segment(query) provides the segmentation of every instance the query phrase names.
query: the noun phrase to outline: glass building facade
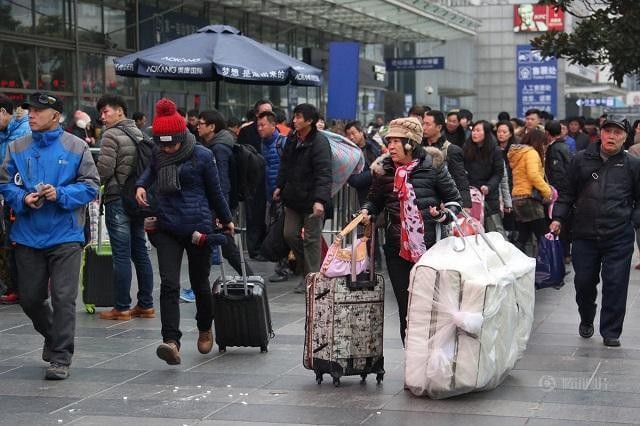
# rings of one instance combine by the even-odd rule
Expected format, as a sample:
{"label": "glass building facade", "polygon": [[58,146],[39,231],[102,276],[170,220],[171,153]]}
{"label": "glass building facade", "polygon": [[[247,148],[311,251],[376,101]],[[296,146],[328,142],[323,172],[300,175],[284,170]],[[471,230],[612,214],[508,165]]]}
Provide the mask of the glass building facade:
{"label": "glass building facade", "polygon": [[[131,111],[140,110],[152,118],[154,102],[164,96],[174,99],[179,107],[203,109],[213,106],[214,83],[189,82],[121,77],[115,74],[113,58],[191,33],[207,24],[228,24],[240,29],[244,34],[287,54],[304,61],[307,49],[328,50],[328,43],[337,39],[321,30],[247,12],[239,8],[227,7],[215,2],[140,0],[0,0],[0,91],[18,103],[31,93],[46,90],[64,99],[68,116],[77,108],[91,111],[99,97],[105,94],[119,94],[127,100]],[[289,112],[298,103],[309,102],[323,109],[326,104],[326,89],[289,86],[254,86],[221,83],[220,110],[228,117],[242,118],[256,100],[266,97]],[[361,118],[369,119],[384,110],[384,87],[361,87],[358,102]],[[365,45],[361,50],[362,58],[382,62],[382,45]],[[314,65],[327,69],[326,62]]]}

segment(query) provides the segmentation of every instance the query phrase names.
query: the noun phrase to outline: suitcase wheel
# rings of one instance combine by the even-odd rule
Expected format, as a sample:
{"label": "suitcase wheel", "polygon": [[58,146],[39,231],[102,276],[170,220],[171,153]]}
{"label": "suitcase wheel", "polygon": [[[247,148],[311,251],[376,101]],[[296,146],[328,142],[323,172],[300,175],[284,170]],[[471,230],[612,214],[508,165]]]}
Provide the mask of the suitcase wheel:
{"label": "suitcase wheel", "polygon": [[219,348],[219,353],[225,353],[226,351],[226,346],[224,346],[220,345]]}
{"label": "suitcase wheel", "polygon": [[268,351],[268,349],[266,345],[260,347],[261,353],[267,353]]}
{"label": "suitcase wheel", "polygon": [[378,373],[376,376],[376,380],[379,385],[383,380],[384,376],[384,373]]}
{"label": "suitcase wheel", "polygon": [[333,377],[333,384],[335,387],[339,387],[340,385],[340,378],[338,377]]}
{"label": "suitcase wheel", "polygon": [[323,375],[320,373],[316,373],[316,381],[319,386],[323,381]]}
{"label": "suitcase wheel", "polygon": [[87,304],[89,305],[85,305],[85,309],[87,313],[91,314],[95,314],[95,306],[91,304]]}

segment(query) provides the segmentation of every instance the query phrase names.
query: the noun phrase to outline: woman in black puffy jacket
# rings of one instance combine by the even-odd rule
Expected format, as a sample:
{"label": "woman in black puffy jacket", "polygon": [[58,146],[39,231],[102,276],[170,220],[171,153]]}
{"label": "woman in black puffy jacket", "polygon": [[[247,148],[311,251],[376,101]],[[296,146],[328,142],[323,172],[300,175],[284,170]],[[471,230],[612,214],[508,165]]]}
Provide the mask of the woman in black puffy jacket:
{"label": "woman in black puffy jacket", "polygon": [[492,125],[488,122],[483,120],[475,123],[472,128],[471,136],[465,143],[463,150],[465,168],[468,172],[469,185],[477,188],[485,195],[485,217],[484,226],[486,231],[495,231],[505,235],[500,214],[499,186],[504,174],[504,157],[492,133]]}
{"label": "woman in black puffy jacket", "polygon": [[371,167],[374,178],[367,200],[362,207],[361,213],[375,215],[386,208],[387,220],[384,249],[387,268],[398,304],[400,323],[400,334],[404,344],[408,303],[409,271],[427,249],[435,244],[438,225],[449,223],[451,218],[443,209],[443,205],[457,214],[460,209],[461,198],[456,186],[445,166],[442,152],[435,148],[425,148],[421,146],[422,134],[422,125],[418,119],[411,117],[393,120],[385,137],[389,152],[375,161]]}
{"label": "woman in black puffy jacket", "polygon": [[213,345],[212,321],[213,311],[209,278],[211,263],[212,245],[225,244],[227,240],[216,231],[216,226],[213,222],[214,215],[228,234],[233,235],[234,227],[230,210],[220,186],[217,167],[212,152],[204,146],[196,144],[195,137],[188,131],[183,117],[177,113],[175,103],[165,98],[158,101],[152,130],[154,141],[159,147],[146,171],[141,175],[137,183],[136,199],[140,205],[148,205],[147,191],[154,187],[157,201],[157,218],[147,218],[144,225],[151,242],[157,250],[159,270],[161,281],[160,287],[161,331],[163,342],[156,349],[157,356],[172,366],[181,363],[180,347],[182,334],[179,327],[180,319],[179,297],[180,293],[180,272],[183,254],[187,253],[190,285],[195,295],[197,328],[199,332],[197,343],[198,351],[203,354],[209,353]]}

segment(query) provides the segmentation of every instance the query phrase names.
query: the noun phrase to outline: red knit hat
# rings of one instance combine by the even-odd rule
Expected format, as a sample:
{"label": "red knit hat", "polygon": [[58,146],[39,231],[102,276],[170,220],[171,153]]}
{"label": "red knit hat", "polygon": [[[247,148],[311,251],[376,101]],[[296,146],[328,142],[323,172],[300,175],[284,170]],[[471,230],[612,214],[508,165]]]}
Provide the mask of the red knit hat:
{"label": "red knit hat", "polygon": [[170,145],[184,141],[187,133],[186,121],[184,117],[177,113],[176,103],[167,98],[161,98],[156,104],[156,113],[152,125],[152,131],[154,142],[161,144]]}

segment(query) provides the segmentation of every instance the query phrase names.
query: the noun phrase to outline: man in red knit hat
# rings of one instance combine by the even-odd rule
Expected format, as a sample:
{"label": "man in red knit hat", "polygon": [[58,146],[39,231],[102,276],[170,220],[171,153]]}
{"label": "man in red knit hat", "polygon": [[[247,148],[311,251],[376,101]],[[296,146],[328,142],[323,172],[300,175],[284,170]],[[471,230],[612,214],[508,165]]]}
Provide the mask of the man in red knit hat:
{"label": "man in red knit hat", "polygon": [[145,219],[145,226],[152,244],[156,247],[161,280],[160,293],[160,303],[163,343],[156,348],[158,357],[171,365],[181,364],[180,341],[182,334],[179,328],[180,313],[179,304],[180,282],[180,269],[184,250],[188,256],[190,284],[196,299],[196,317],[199,336],[197,343],[198,351],[203,354],[209,353],[213,345],[212,320],[212,301],[209,277],[213,244],[225,244],[226,238],[222,235],[216,234],[212,218],[214,213],[226,232],[233,235],[234,226],[229,208],[221,189],[216,165],[212,152],[204,146],[196,144],[195,137],[187,130],[184,118],[177,113],[175,104],[167,99],[161,99],[156,105],[156,113],[152,128],[154,140],[160,148],[154,155],[150,166],[138,180],[136,198],[139,204],[147,205],[146,191],[154,183],[158,207],[157,218]]}

